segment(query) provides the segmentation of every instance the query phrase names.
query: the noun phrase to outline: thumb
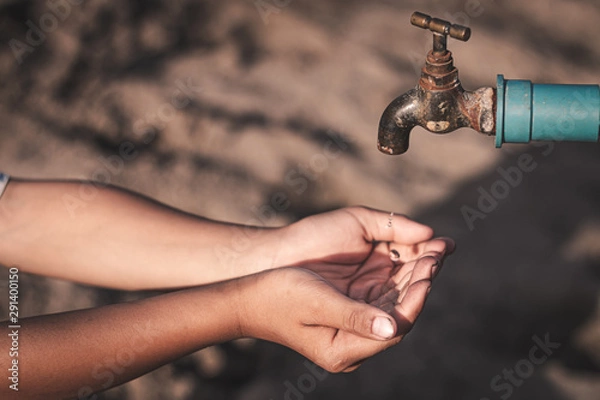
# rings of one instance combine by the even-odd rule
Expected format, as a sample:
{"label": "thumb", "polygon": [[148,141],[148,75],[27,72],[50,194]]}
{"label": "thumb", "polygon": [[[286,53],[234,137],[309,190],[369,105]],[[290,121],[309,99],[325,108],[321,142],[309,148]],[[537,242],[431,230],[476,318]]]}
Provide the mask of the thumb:
{"label": "thumb", "polygon": [[387,340],[392,339],[395,335],[397,330],[395,321],[391,316],[380,309],[370,305],[353,300],[338,292],[327,301],[326,306],[320,308],[318,324],[339,329],[363,337],[376,340]]}

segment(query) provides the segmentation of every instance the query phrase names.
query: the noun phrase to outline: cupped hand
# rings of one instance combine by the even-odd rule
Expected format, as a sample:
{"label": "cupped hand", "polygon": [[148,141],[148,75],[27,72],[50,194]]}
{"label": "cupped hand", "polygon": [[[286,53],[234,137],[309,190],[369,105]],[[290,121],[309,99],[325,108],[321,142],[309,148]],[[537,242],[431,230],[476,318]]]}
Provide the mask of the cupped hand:
{"label": "cupped hand", "polygon": [[429,256],[418,260],[406,277],[406,281],[401,281],[378,296],[371,296],[371,304],[351,299],[318,274],[302,268],[282,268],[264,272],[241,279],[238,300],[240,335],[260,338],[282,344],[302,354],[329,372],[348,372],[357,368],[362,361],[398,343],[410,330],[422,309],[430,289],[435,260]]}
{"label": "cupped hand", "polygon": [[408,283],[419,260],[426,258],[435,265],[433,273],[437,275],[446,256],[454,251],[454,242],[448,238],[432,238],[433,232],[431,228],[411,220],[404,216],[362,207],[349,207],[305,218],[285,228],[282,238],[285,247],[279,252],[279,261],[282,265],[301,266],[318,274],[340,291],[353,299],[360,300],[370,303],[378,301],[386,296],[394,296],[395,288]]}

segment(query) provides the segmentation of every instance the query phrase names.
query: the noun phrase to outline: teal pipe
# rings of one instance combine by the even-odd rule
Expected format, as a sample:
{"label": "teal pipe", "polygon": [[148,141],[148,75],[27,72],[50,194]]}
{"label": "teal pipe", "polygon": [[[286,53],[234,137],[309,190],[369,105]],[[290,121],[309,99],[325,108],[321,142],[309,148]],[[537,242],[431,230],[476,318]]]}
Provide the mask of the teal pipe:
{"label": "teal pipe", "polygon": [[500,148],[503,143],[527,143],[531,141],[572,141],[597,142],[600,137],[600,85],[572,85],[534,84],[530,81],[524,80],[505,80],[503,75],[498,75],[497,92],[496,147]]}

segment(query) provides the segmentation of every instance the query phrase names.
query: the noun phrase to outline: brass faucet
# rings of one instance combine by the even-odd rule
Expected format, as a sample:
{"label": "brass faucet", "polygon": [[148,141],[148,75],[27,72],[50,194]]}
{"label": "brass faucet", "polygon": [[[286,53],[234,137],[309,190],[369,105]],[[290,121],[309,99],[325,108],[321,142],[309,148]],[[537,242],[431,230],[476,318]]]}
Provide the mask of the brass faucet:
{"label": "brass faucet", "polygon": [[444,134],[463,127],[468,127],[487,135],[495,135],[495,116],[496,90],[491,87],[484,87],[474,91],[464,91],[458,76],[458,71],[453,62],[452,53],[447,50],[447,37],[465,41],[469,40],[471,33],[470,28],[454,24],[416,11],[411,17],[411,23],[415,26],[433,31],[433,48],[428,54],[417,87],[398,97],[384,111],[379,124],[378,149],[385,154],[395,155],[405,153],[409,146],[409,135],[414,126],[420,126],[433,133]]}

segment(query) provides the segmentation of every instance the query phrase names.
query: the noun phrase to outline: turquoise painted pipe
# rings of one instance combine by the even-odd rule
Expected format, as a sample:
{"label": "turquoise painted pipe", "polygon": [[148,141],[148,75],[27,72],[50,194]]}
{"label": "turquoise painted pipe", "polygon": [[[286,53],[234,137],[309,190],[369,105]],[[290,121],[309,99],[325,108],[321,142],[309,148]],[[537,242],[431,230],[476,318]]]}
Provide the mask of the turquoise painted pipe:
{"label": "turquoise painted pipe", "polygon": [[598,142],[600,134],[600,85],[575,85],[535,84],[526,80],[505,80],[502,75],[498,75],[497,90],[496,147],[500,148],[503,143],[527,143],[531,141],[569,141]]}

